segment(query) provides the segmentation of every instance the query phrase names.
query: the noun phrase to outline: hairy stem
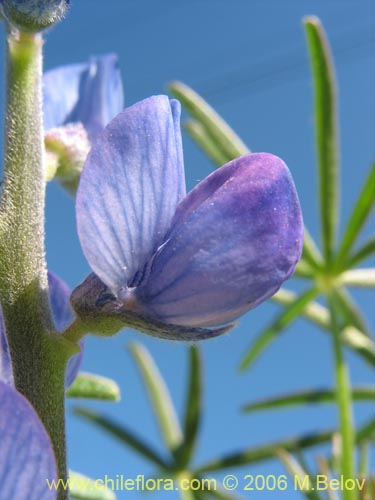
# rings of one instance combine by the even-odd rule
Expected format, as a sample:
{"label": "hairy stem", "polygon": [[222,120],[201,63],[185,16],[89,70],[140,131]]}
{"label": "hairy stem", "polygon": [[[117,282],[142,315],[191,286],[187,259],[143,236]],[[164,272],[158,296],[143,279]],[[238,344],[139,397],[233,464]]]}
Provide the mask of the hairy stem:
{"label": "hairy stem", "polygon": [[[34,406],[51,438],[57,460],[59,477],[66,478],[64,403],[64,375],[66,362],[72,352],[70,343],[54,332],[48,298],[48,286],[45,260],[44,233],[45,178],[43,156],[42,83],[42,39],[40,35],[22,33],[12,29],[8,34],[7,55],[7,88],[4,175],[0,208],[0,297],[12,361],[15,386]],[[63,499],[65,494],[61,491],[58,499]]]}

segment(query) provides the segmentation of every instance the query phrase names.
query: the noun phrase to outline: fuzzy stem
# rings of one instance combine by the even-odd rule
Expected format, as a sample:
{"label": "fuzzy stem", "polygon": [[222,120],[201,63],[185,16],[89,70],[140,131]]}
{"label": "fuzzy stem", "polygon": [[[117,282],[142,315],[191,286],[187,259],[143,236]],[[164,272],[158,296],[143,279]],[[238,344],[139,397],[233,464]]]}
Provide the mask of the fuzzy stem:
{"label": "fuzzy stem", "polygon": [[[64,377],[66,362],[74,350],[73,346],[59,335],[55,334],[48,301],[48,286],[45,260],[44,235],[45,179],[43,156],[42,83],[42,49],[43,41],[41,35],[24,33],[11,29],[8,34],[7,55],[7,100],[6,107],[4,175],[0,208],[0,297],[12,361],[15,386],[33,405],[51,438],[57,462],[59,477],[66,478],[65,426],[64,405]],[[67,495],[60,490],[58,498],[62,500]]]}

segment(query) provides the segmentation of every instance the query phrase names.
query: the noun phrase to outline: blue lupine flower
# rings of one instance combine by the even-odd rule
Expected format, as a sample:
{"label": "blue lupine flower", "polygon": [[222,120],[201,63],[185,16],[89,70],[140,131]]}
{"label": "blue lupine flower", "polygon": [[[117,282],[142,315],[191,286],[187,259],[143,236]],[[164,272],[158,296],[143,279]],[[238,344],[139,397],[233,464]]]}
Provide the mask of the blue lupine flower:
{"label": "blue lupine flower", "polygon": [[186,196],[180,125],[180,103],[165,96],[154,96],[130,107],[116,117],[96,140],[85,163],[77,194],[77,215],[78,233],[83,251],[94,273],[72,293],[71,303],[83,322],[112,333],[119,328],[121,323],[167,339],[196,339],[215,336],[231,328],[230,323],[274,294],[285,280],[291,276],[301,255],[303,236],[303,223],[299,202],[290,172],[282,160],[268,153],[248,154],[230,162],[211,174]]}
{"label": "blue lupine flower", "polygon": [[91,142],[117,114],[123,110],[124,103],[123,88],[117,57],[114,53],[102,56],[92,57],[88,63],[63,66],[46,72],[43,77],[44,125],[46,131],[71,124],[82,124]]}
{"label": "blue lupine flower", "polygon": [[63,18],[66,13],[70,0],[1,0],[0,5],[3,9],[5,17],[9,20],[10,23],[19,28],[28,31],[39,31],[57,22]]}
{"label": "blue lupine flower", "polygon": [[[49,294],[51,309],[56,330],[61,332],[71,324],[73,320],[73,313],[69,301],[70,291],[68,287],[62,280],[52,273],[48,271],[49,290]],[[4,323],[2,316],[0,311],[0,378],[2,381],[12,385],[13,381],[10,354],[8,348]],[[65,384],[67,388],[73,383],[78,373],[82,360],[82,351],[84,347],[83,341],[80,342],[81,352],[73,356],[68,362],[66,373],[66,379]]]}
{"label": "blue lupine flower", "polygon": [[46,72],[43,79],[45,140],[46,150],[47,180],[56,177],[69,192],[75,193],[82,168],[92,142],[110,121],[115,116],[123,109],[124,101],[122,82],[117,57],[114,53],[102,56],[91,58],[87,64],[78,64],[60,67]]}

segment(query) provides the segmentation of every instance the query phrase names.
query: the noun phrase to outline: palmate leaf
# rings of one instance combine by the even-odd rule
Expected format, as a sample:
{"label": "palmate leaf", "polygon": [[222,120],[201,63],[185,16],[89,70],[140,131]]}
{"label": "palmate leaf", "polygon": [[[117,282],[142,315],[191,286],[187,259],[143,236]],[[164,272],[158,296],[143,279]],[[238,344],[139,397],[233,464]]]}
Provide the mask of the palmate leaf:
{"label": "palmate leaf", "polygon": [[132,343],[129,348],[140,371],[156,417],[161,433],[168,448],[173,452],[182,444],[183,437],[178,418],[167,387],[153,359],[145,347],[136,343]]}
{"label": "palmate leaf", "polygon": [[110,489],[106,488],[104,484],[99,487],[95,481],[82,474],[71,471],[69,473],[70,497],[79,500],[116,500],[116,495]]}
{"label": "palmate leaf", "polygon": [[[308,404],[325,403],[334,403],[336,395],[334,389],[322,389],[320,390],[310,390],[293,392],[279,396],[257,401],[247,404],[243,407],[243,411],[248,412],[263,410],[274,409],[287,408],[292,406],[296,406]],[[358,387],[352,388],[352,398],[356,401],[371,401],[375,400],[375,386],[371,387]]]}
{"label": "palmate leaf", "polygon": [[190,369],[189,384],[185,406],[184,429],[184,439],[181,445],[175,455],[177,463],[180,468],[185,468],[190,462],[196,444],[201,416],[202,396],[202,379],[200,354],[197,347],[190,347]]}
{"label": "palmate leaf", "polygon": [[74,398],[86,398],[110,401],[120,401],[120,389],[117,383],[111,379],[88,373],[80,372],[66,393],[67,397]]}
{"label": "palmate leaf", "polygon": [[338,269],[346,268],[350,262],[348,259],[348,255],[351,248],[375,205],[375,162],[371,168],[369,174],[359,195],[346,227],[337,255],[335,258],[335,267]]}
{"label": "palmate leaf", "polygon": [[186,108],[193,118],[199,122],[206,132],[206,136],[210,137],[225,160],[224,163],[249,152],[248,148],[223,119],[204,99],[188,86],[180,82],[172,82],[167,86],[170,91]]}
{"label": "palmate leaf", "polygon": [[338,218],[339,201],[338,184],[338,143],[336,105],[336,84],[333,63],[328,41],[318,18],[314,17],[309,17],[304,20],[307,41],[309,50],[314,83],[316,140],[318,163],[319,192],[323,253],[327,263],[331,262],[335,241],[335,235]]}
{"label": "palmate leaf", "polygon": [[306,306],[308,304],[318,295],[319,291],[315,286],[299,296],[281,312],[277,318],[272,323],[272,324],[263,331],[252,344],[250,348],[244,357],[240,365],[240,369],[243,370],[247,369],[259,356],[270,343],[276,338],[278,334],[294,321],[301,313]]}
{"label": "palmate leaf", "polygon": [[75,408],[74,413],[87,420],[108,433],[133,450],[162,469],[167,469],[168,465],[166,461],[149,445],[136,435],[133,431],[105,416],[84,408]]}

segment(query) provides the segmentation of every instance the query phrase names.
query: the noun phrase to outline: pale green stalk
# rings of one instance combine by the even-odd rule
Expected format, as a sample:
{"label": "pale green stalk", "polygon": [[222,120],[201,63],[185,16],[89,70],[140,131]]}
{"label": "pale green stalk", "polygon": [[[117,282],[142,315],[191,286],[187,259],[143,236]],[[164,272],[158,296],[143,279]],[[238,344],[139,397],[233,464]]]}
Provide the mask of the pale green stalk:
{"label": "pale green stalk", "polygon": [[[23,33],[13,29],[8,32],[7,55],[7,96],[6,107],[4,175],[0,208],[0,297],[12,361],[15,386],[34,406],[51,438],[57,460],[59,477],[66,478],[64,405],[64,378],[66,362],[70,355],[77,350],[75,345],[54,333],[48,300],[48,286],[45,259],[44,236],[45,177],[43,163],[42,81],[42,37],[38,34]],[[59,492],[59,499],[64,499],[67,493]]]}

